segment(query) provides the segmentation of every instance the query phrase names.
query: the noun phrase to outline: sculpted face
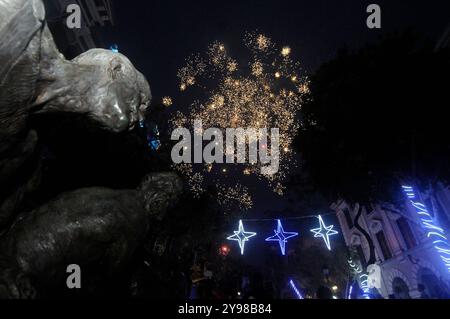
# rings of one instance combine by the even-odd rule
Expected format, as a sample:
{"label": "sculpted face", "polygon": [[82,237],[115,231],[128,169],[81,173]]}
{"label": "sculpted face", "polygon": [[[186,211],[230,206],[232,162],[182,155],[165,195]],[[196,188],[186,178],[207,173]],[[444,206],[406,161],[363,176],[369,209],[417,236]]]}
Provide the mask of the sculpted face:
{"label": "sculpted face", "polygon": [[75,77],[73,85],[77,85],[83,88],[79,99],[75,96],[71,96],[72,108],[76,111],[77,107],[87,113],[87,116],[106,129],[117,132],[133,129],[136,124],[144,118],[144,113],[151,100],[151,93],[149,85],[144,77],[140,72],[136,70],[132,64],[124,55],[107,50],[99,49],[92,49],[82,54],[73,60],[71,62],[80,68],[80,77]]}
{"label": "sculpted face", "polygon": [[151,173],[144,178],[139,189],[144,199],[144,205],[147,212],[157,218],[161,218],[169,206],[175,203],[180,194],[182,193],[183,187],[181,180],[174,172],[161,172],[159,173]]}

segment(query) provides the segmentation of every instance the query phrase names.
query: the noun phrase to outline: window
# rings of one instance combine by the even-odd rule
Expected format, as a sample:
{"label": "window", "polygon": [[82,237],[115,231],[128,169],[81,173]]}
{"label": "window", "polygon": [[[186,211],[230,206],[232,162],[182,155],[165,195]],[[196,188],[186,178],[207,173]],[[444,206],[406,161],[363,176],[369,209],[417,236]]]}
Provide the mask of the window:
{"label": "window", "polygon": [[353,221],[352,217],[348,208],[345,208],[343,211],[344,215],[346,219],[347,224],[350,229],[353,228]]}
{"label": "window", "polygon": [[376,234],[376,237],[379,244],[383,257],[384,260],[388,260],[389,259],[393,256],[392,255],[385,237],[384,233],[381,231]]}
{"label": "window", "polygon": [[398,227],[401,233],[407,248],[408,249],[410,249],[416,246],[416,240],[413,234],[410,226],[407,220],[403,217],[402,217],[396,221]]}

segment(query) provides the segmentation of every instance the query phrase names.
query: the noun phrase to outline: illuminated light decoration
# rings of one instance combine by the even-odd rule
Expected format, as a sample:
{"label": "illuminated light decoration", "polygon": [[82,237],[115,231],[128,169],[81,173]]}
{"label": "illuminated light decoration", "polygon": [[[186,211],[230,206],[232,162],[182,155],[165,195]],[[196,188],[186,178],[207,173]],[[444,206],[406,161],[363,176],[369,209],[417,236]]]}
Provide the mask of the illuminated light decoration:
{"label": "illuminated light decoration", "polygon": [[423,228],[427,231],[427,237],[433,240],[433,246],[443,262],[450,273],[450,245],[448,240],[444,231],[441,227],[437,226],[433,218],[429,213],[426,207],[420,200],[416,195],[413,187],[409,186],[402,186],[402,188],[407,197],[410,201],[411,204],[415,209],[422,223]]}
{"label": "illuminated light decoration", "polygon": [[334,225],[326,226],[321,216],[320,215],[318,216],[320,228],[313,229],[309,230],[314,233],[314,238],[322,237],[329,251],[330,249],[331,251],[331,247],[329,238],[330,236],[338,234],[338,232],[334,230],[333,229]]}
{"label": "illuminated light decoration", "polygon": [[363,274],[360,276],[361,282],[361,288],[364,290],[365,287],[368,287],[368,276],[367,274]]}
{"label": "illuminated light decoration", "polygon": [[222,245],[219,250],[219,254],[223,256],[227,256],[229,254],[230,250],[230,248],[226,245]]}
{"label": "illuminated light decoration", "polygon": [[241,252],[241,255],[245,254],[244,253],[245,242],[249,241],[250,238],[256,236],[257,233],[253,232],[245,232],[242,220],[240,220],[239,223],[238,231],[234,231],[234,235],[227,237],[227,240],[236,241],[238,241]]}
{"label": "illuminated light decoration", "polygon": [[291,287],[298,299],[304,299],[301,293],[297,287],[296,286],[292,279],[289,282],[289,283]]}
{"label": "illuminated light decoration", "polygon": [[116,44],[114,44],[110,46],[110,50],[115,53],[119,53],[118,45]]}
{"label": "illuminated light decoration", "polygon": [[149,142],[149,147],[150,145],[151,150],[156,151],[161,147],[161,144],[159,140],[153,140]]}
{"label": "illuminated light decoration", "polygon": [[[369,276],[367,274],[363,273],[362,269],[351,259],[353,258],[348,258],[348,263],[352,270],[358,275],[359,275],[359,281],[361,288],[363,292],[363,295],[362,295],[364,299],[370,299],[369,292],[370,294],[370,288],[368,284],[368,280]],[[350,291],[347,299],[351,299],[351,295],[353,287],[353,286],[354,285],[350,286]]]}
{"label": "illuminated light decoration", "polygon": [[353,285],[350,285],[348,296],[347,300],[348,299],[351,299],[351,297],[353,290]]}
{"label": "illuminated light decoration", "polygon": [[350,267],[351,267],[354,272],[358,274],[362,272],[361,268],[355,263],[353,261],[350,257],[348,261]]}
{"label": "illuminated light decoration", "polygon": [[297,232],[285,232],[282,225],[281,220],[277,220],[277,228],[278,229],[274,230],[275,235],[272,236],[265,239],[265,241],[269,242],[273,242],[274,241],[278,242],[281,250],[282,255],[285,255],[285,247],[288,239],[299,235],[298,234]]}
{"label": "illuminated light decoration", "polygon": [[151,122],[147,124],[147,143],[150,148],[152,151],[156,151],[160,148],[161,144],[159,136],[160,134],[157,125]]}
{"label": "illuminated light decoration", "polygon": [[361,288],[363,291],[363,295],[362,295],[364,299],[370,299],[369,292],[370,294],[370,288],[368,284],[368,275],[366,274],[361,274],[359,278],[360,278],[360,284]]}

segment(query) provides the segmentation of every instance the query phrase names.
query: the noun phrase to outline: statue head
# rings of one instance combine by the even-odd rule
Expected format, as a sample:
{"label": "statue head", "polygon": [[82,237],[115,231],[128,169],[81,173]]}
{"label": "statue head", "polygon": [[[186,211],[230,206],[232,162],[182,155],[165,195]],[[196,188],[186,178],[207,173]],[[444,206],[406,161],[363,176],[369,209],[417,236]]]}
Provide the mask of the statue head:
{"label": "statue head", "polygon": [[37,99],[37,105],[43,105],[39,112],[59,112],[83,114],[102,128],[115,132],[119,132],[133,129],[136,124],[144,118],[144,113],[151,100],[151,93],[149,85],[145,78],[124,55],[103,49],[92,49],[69,61],[59,58],[52,60],[45,74],[44,80],[50,78],[52,82],[41,81],[40,94]]}
{"label": "statue head", "polygon": [[152,173],[147,175],[142,182],[139,189],[144,199],[145,210],[152,216],[160,219],[169,207],[174,204],[182,193],[183,187],[181,180],[174,172],[161,172],[159,173]]}
{"label": "statue head", "polygon": [[95,68],[95,72],[91,74],[92,79],[78,79],[81,81],[86,81],[90,82],[89,93],[84,96],[88,105],[88,116],[105,127],[114,131],[121,131],[133,128],[135,124],[144,118],[144,113],[151,99],[151,93],[149,85],[143,75],[138,71],[134,67],[127,57],[119,53],[115,53],[109,50],[99,49],[92,49],[75,58],[72,62],[82,67],[86,66]]}

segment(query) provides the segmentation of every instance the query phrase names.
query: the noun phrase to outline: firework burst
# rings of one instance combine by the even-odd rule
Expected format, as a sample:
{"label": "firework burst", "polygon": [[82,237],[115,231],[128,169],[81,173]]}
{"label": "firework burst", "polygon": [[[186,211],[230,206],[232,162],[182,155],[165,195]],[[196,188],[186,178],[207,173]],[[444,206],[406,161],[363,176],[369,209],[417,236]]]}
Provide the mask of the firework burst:
{"label": "firework burst", "polygon": [[[187,59],[186,65],[179,70],[180,91],[185,91],[192,87],[199,87],[202,98],[190,102],[188,112],[176,112],[171,119],[172,128],[183,127],[192,128],[195,120],[202,120],[203,127],[213,127],[223,130],[227,128],[278,128],[280,137],[280,164],[278,172],[273,175],[261,174],[260,163],[234,164],[174,164],[175,169],[188,178],[191,190],[196,196],[200,195],[208,184],[215,184],[218,191],[218,201],[221,205],[228,206],[234,201],[242,211],[252,207],[252,200],[249,189],[244,182],[253,176],[266,182],[273,191],[282,196],[284,189],[283,184],[290,170],[296,164],[291,151],[291,145],[300,125],[297,115],[301,108],[303,95],[308,91],[308,79],[302,75],[299,63],[293,60],[291,48],[287,46],[279,47],[267,36],[254,32],[245,34],[243,42],[251,57],[248,64],[240,66],[237,61],[228,54],[226,46],[219,42],[212,43],[204,56],[197,55]],[[247,143],[253,138],[257,140],[258,136],[249,136]],[[230,185],[231,178],[234,182]]]}

